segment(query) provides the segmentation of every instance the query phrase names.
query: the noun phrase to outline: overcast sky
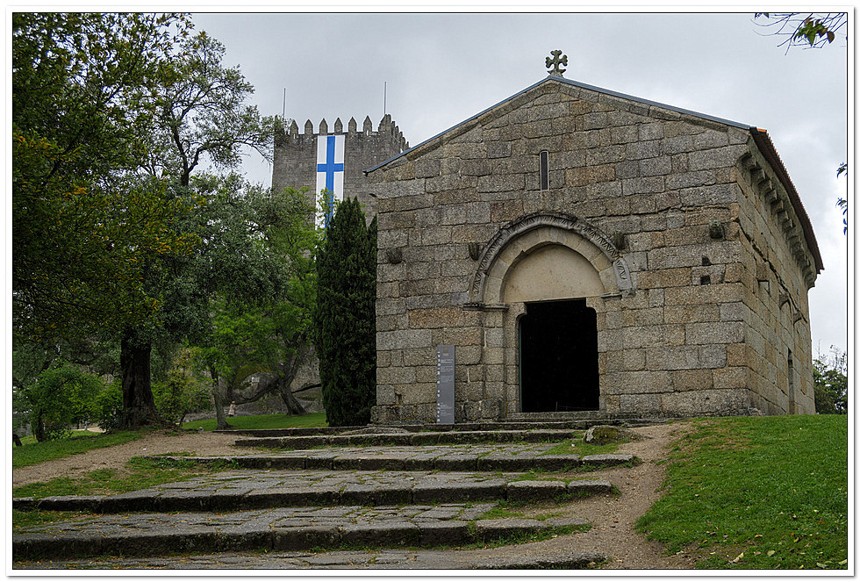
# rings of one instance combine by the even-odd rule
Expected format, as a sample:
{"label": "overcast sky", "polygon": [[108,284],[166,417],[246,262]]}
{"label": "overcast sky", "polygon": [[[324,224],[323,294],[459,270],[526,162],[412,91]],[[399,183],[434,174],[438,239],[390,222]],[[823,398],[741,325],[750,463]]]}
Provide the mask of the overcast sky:
{"label": "overcast sky", "polygon": [[[336,118],[361,122],[368,114],[376,127],[383,114],[384,86],[387,82],[385,107],[413,146],[484,110],[545,77],[544,59],[552,49],[561,49],[570,59],[565,78],[768,130],[812,220],[825,267],[810,294],[813,353],[827,353],[831,345],[847,349],[847,245],[836,200],[848,192],[847,179],[835,177],[838,164],[848,160],[848,44],[843,38],[820,50],[786,49],[747,13],[507,13],[442,14],[400,13],[303,14],[293,13],[208,13],[193,15],[198,29],[205,30],[226,45],[228,65],[238,65],[256,89],[253,101],[264,115],[281,115],[286,88],[286,117],[296,119],[300,127],[310,118],[316,128],[323,117],[331,128]],[[271,167],[263,159],[249,156],[243,168],[251,180],[271,185]]]}

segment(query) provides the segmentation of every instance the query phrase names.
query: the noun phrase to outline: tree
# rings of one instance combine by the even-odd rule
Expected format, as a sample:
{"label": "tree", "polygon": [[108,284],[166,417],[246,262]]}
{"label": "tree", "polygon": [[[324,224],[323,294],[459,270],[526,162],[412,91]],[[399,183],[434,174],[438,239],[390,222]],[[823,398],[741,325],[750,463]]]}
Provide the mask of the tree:
{"label": "tree", "polygon": [[13,19],[13,292],[15,329],[19,337],[46,339],[93,334],[118,338],[121,348],[123,426],[131,428],[160,422],[152,397],[150,363],[153,345],[205,330],[210,295],[221,286],[236,282],[224,269],[224,248],[235,250],[236,271],[257,257],[241,248],[213,215],[224,210],[218,192],[235,188],[238,180],[227,175],[194,175],[207,160],[219,171],[235,166],[243,145],[268,153],[271,122],[243,103],[252,90],[237,69],[222,66],[224,47],[203,33],[192,35],[190,21],[182,15],[112,14],[57,14],[16,14]]}
{"label": "tree", "polygon": [[820,355],[813,362],[813,375],[815,394],[815,404],[816,412],[820,414],[847,414],[848,407],[847,380],[847,354],[832,346],[830,357]]}
{"label": "tree", "polygon": [[[763,18],[769,21],[761,25],[767,27],[772,35],[785,38],[778,46],[786,46],[786,53],[793,46],[805,46],[809,48],[820,48],[833,42],[841,31],[847,27],[848,21],[848,14],[844,12],[835,13],[755,13],[755,19]],[[847,235],[848,225],[847,219],[848,205],[848,200],[840,197],[837,200],[837,206],[843,211],[843,233]],[[842,162],[837,169],[837,178],[848,171],[848,163]]]}
{"label": "tree", "polygon": [[[200,361],[211,377],[219,429],[228,427],[223,411],[223,402],[235,401],[239,404],[253,402],[270,393],[278,393],[292,413],[304,412],[292,392],[292,383],[298,371],[310,356],[311,314],[315,300],[315,276],[312,253],[317,237],[311,221],[312,209],[306,203],[304,193],[288,189],[277,194],[267,191],[251,190],[243,202],[247,213],[241,222],[253,231],[245,245],[259,248],[266,258],[261,263],[262,271],[278,273],[279,288],[251,293],[218,293],[211,309],[211,327],[196,349]],[[230,228],[233,234],[243,229],[239,224]],[[257,377],[260,381],[251,386],[250,377]],[[231,216],[235,220],[241,213],[234,211]]]}
{"label": "tree", "polygon": [[761,25],[768,28],[770,34],[785,38],[778,46],[786,46],[786,52],[793,46],[807,46],[811,48],[818,48],[832,43],[840,32],[848,26],[848,16],[847,12],[827,13],[763,13],[755,13],[755,19],[763,18],[769,21]]}
{"label": "tree", "polygon": [[357,199],[346,199],[338,205],[325,233],[317,258],[318,298],[314,316],[316,349],[319,357],[323,399],[328,421],[331,426],[362,425],[369,423],[371,408],[375,403],[376,372],[375,309],[376,283],[376,218],[369,227]]}
{"label": "tree", "polygon": [[85,372],[75,365],[65,362],[59,362],[56,366],[49,368],[41,373],[36,380],[23,392],[30,405],[30,421],[38,442],[59,438],[65,435],[72,424],[79,423],[87,423],[96,418],[98,412],[96,404],[98,395],[103,390],[103,384],[97,376]]}

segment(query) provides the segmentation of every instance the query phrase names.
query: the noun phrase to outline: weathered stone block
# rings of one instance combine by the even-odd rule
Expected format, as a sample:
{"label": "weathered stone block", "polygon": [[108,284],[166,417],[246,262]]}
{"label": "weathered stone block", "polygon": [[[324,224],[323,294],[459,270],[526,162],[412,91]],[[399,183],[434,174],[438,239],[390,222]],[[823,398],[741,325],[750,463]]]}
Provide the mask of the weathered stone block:
{"label": "weathered stone block", "polygon": [[744,337],[744,325],[742,321],[723,321],[719,322],[697,323],[687,324],[686,329],[687,343],[695,345],[708,344],[725,344],[742,342]]}

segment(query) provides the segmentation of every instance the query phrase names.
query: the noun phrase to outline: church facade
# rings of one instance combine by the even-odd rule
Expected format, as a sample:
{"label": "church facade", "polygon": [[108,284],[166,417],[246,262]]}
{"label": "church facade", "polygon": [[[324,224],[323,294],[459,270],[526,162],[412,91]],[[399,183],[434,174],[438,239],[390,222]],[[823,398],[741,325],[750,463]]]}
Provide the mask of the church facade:
{"label": "church facade", "polygon": [[[350,122],[345,157],[350,157],[350,140],[364,140],[360,151],[375,153],[346,164],[345,195],[357,197],[378,218],[377,343],[377,402],[372,421],[385,424],[436,422],[439,403],[439,348],[453,349],[453,414],[456,422],[572,416],[598,417],[671,417],[704,415],[813,413],[812,352],[807,294],[823,267],[809,218],[766,130],[620,94],[569,80],[556,70],[543,80],[411,149],[388,115],[374,133],[367,119],[361,132]],[[273,185],[313,185],[313,143],[322,143],[308,123],[302,136],[294,126],[277,141]]]}
{"label": "church facade", "polygon": [[619,417],[813,413],[812,354],[807,294],[823,267],[808,215],[766,131],[569,81],[556,73],[435,137],[368,170],[368,181],[379,221],[377,320],[377,423],[434,422],[437,410],[437,345],[455,346],[455,417],[457,422],[539,417],[562,413]]}

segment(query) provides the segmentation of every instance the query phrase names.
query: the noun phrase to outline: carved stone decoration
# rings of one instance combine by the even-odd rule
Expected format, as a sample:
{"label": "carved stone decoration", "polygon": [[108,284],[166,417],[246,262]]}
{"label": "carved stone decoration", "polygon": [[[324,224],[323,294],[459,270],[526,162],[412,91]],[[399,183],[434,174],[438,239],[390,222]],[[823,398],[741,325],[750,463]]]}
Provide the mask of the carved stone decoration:
{"label": "carved stone decoration", "polygon": [[563,55],[561,50],[553,50],[551,52],[552,58],[548,57],[546,59],[546,68],[550,69],[549,74],[553,76],[557,76],[561,77],[566,70],[561,68],[562,65],[567,67],[568,63],[568,59],[567,55]]}
{"label": "carved stone decoration", "polygon": [[468,249],[469,255],[472,260],[478,260],[480,257],[480,244],[476,242],[468,242]]}
{"label": "carved stone decoration", "polygon": [[559,213],[533,213],[519,218],[502,227],[483,249],[470,289],[470,303],[482,304],[487,275],[496,258],[511,241],[533,230],[544,227],[549,227],[574,232],[597,247],[612,264],[618,289],[627,292],[635,291],[629,267],[610,238],[593,226],[572,215]]}
{"label": "carved stone decoration", "polygon": [[709,223],[709,234],[711,239],[719,240],[725,238],[725,230],[723,225],[718,221],[714,220]]}
{"label": "carved stone decoration", "polygon": [[401,263],[403,259],[402,252],[402,248],[395,248],[386,250],[386,258],[390,264],[397,264]]}

